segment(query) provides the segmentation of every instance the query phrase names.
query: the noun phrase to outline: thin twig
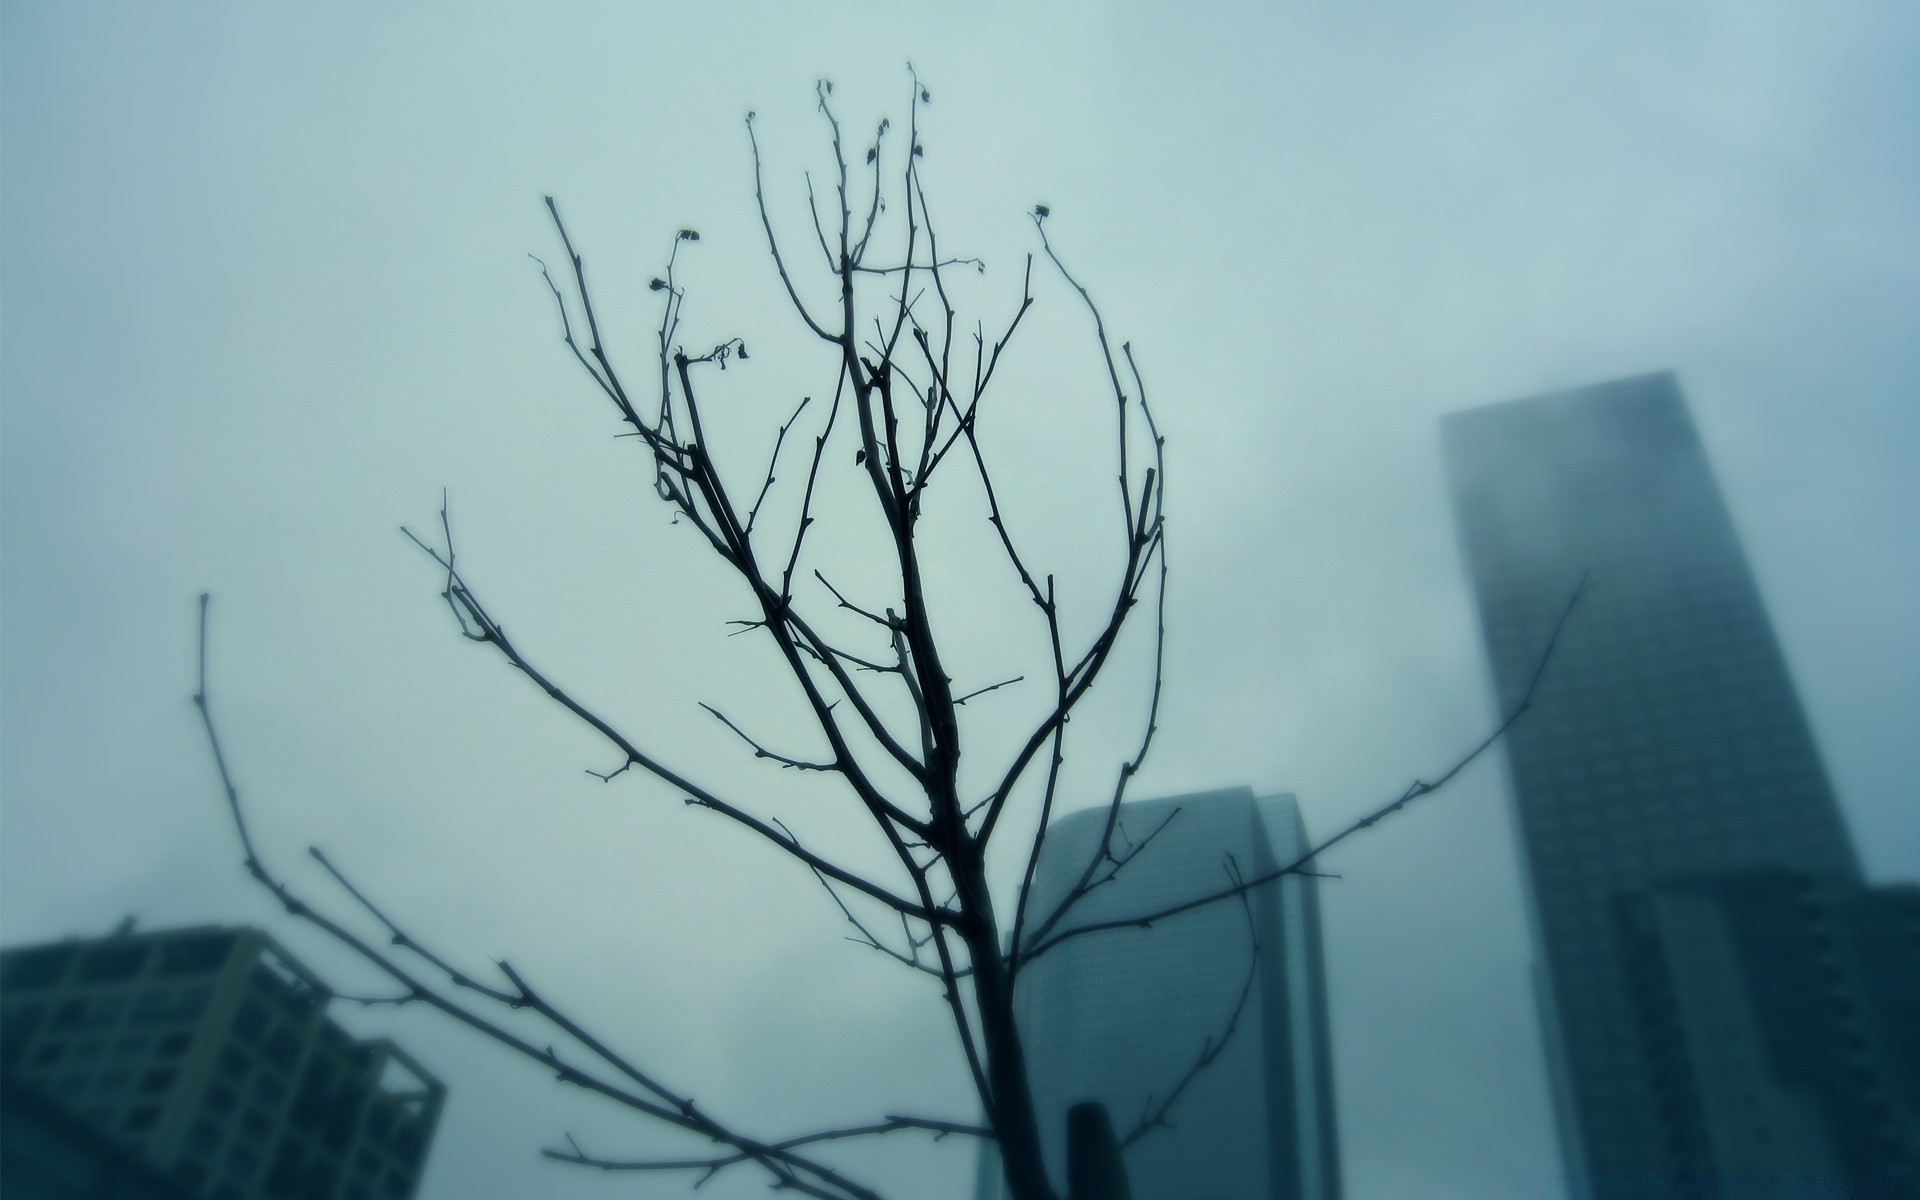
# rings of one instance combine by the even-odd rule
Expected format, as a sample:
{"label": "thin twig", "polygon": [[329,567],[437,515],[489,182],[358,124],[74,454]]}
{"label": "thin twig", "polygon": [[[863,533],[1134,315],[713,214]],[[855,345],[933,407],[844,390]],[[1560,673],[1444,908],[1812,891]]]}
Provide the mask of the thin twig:
{"label": "thin twig", "polygon": [[[819,1200],[880,1200],[878,1194],[831,1168],[769,1144],[739,1135],[700,1111],[691,1100],[670,1093],[532,993],[503,963],[502,968],[519,989],[506,1006],[530,1006],[586,1047],[595,1057],[632,1079],[657,1099],[616,1086],[547,1047],[540,1047],[462,1004],[454,1002],[352,931],[298,897],[257,855],[239,793],[215,729],[207,683],[207,616],[211,597],[204,592],[200,599],[197,688],[194,698],[236,829],[247,852],[248,872],[281,903],[290,915],[309,922],[399,984],[409,996],[444,1013],[502,1045],[554,1071],[559,1080],[599,1094],[653,1118],[736,1148],[741,1162],[752,1161],[773,1175],[776,1186],[794,1189]],[[414,940],[403,934],[350,884],[351,893],[396,934],[396,943],[421,954]]]}
{"label": "thin twig", "polygon": [[[1247,924],[1250,947],[1247,972],[1234,1005],[1221,1032],[1205,1039],[1192,1065],[1168,1090],[1157,1107],[1149,1095],[1136,1126],[1119,1142],[1122,1149],[1133,1146],[1155,1128],[1172,1128],[1169,1113],[1189,1086],[1216,1061],[1235,1036],[1257,980],[1259,960],[1262,950],[1257,923],[1248,895],[1243,892],[1239,895]],[[1242,882],[1238,862],[1230,854],[1226,857],[1228,874],[1235,884]]]}
{"label": "thin twig", "polygon": [[709,704],[701,702],[699,706],[716,718],[752,748],[755,758],[770,760],[779,763],[782,767],[806,771],[831,772],[841,770],[841,764],[834,762],[817,762],[797,759],[768,750],[723,713]]}
{"label": "thin twig", "polygon": [[1394,799],[1366,813],[1291,862],[1235,886],[1132,917],[1076,925],[1042,940],[1021,954],[1022,961],[1029,963],[1044,953],[1072,939],[1107,930],[1132,927],[1145,928],[1170,917],[1239,896],[1305,869],[1319,856],[1355,834],[1372,827],[1422,797],[1435,794],[1484,753],[1527,712],[1559,638],[1588,584],[1584,575],[1556,621],[1522,698],[1490,734],[1432,781],[1416,780]]}

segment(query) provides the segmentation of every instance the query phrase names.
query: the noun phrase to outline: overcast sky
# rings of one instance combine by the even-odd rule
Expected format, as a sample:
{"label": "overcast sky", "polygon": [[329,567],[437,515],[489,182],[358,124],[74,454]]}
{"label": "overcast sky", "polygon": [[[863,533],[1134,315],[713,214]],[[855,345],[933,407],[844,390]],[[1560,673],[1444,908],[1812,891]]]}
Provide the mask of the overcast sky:
{"label": "overcast sky", "polygon": [[[465,563],[535,660],[712,781],[853,845],[843,811],[779,802],[789,778],[753,767],[695,705],[705,699],[785,730],[764,646],[721,636],[744,605],[651,499],[631,446],[567,358],[530,253],[555,253],[540,195],[560,198],[634,369],[643,370],[656,274],[677,228],[703,233],[683,259],[692,346],[743,334],[756,351],[738,378],[740,461],[758,460],[797,395],[831,386],[782,305],[755,216],[743,114],[758,109],[772,205],[796,234],[824,148],[812,81],[829,75],[850,131],[905,115],[909,58],[929,85],[926,177],[948,247],[990,262],[976,289],[989,321],[1016,301],[1031,205],[1140,361],[1167,435],[1172,582],[1167,707],[1139,796],[1237,784],[1298,793],[1310,828],[1325,832],[1454,758],[1495,720],[1440,473],[1436,418],[1448,410],[1655,369],[1678,370],[1870,872],[1920,878],[1920,535],[1920,12],[1904,0],[1262,5],[904,5],[12,3],[3,7],[4,703],[0,934],[8,944],[142,921],[262,924],[343,986],[360,974],[246,883],[192,710],[194,596],[215,592],[213,696],[266,852],[320,896],[301,851],[322,844],[370,891],[475,970],[506,957],[703,1104],[768,1136],[898,1108],[963,1119],[974,1113],[934,988],[854,946],[813,882],[646,780],[593,781],[612,755],[450,624],[434,573],[395,528],[430,523],[449,488]],[[1527,925],[1500,769],[1490,760],[1437,800],[1341,850],[1324,894],[1344,1165],[1352,1198],[1545,1195],[1558,1165],[1528,986]],[[536,1157],[569,1130],[610,1154],[666,1146],[653,1132],[416,1013],[349,1014],[356,1029],[392,1031],[453,1087],[423,1197],[680,1195],[689,1181],[575,1174]],[[1052,279],[1007,374],[1006,473],[1025,479],[1029,535],[1089,590],[1104,560],[1079,543],[1070,475],[1107,445],[1082,315]],[[905,1197],[964,1196],[972,1157],[957,1141],[899,1143],[862,1163]],[[1076,760],[1089,774],[1123,745],[1144,704],[1139,655],[1124,660]],[[959,596],[988,629],[1019,597],[982,573]],[[706,1194],[760,1194],[746,1174]]]}

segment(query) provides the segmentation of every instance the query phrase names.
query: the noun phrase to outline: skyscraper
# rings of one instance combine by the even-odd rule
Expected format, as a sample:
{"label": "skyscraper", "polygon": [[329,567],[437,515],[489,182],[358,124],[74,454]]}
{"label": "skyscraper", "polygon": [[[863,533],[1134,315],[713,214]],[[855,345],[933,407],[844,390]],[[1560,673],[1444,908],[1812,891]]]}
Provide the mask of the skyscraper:
{"label": "skyscraper", "polygon": [[[1902,1169],[1901,1132],[1883,1154],[1851,1157],[1835,1127],[1851,1119],[1808,1079],[1805,1056],[1826,1052],[1789,1032],[1831,1015],[1832,989],[1787,998],[1779,983],[1784,942],[1766,952],[1767,911],[1785,911],[1790,886],[1864,895],[1856,859],[1778,644],[1673,375],[1655,374],[1456,413],[1443,421],[1444,456],[1499,703],[1507,711],[1523,696],[1551,627],[1583,575],[1591,585],[1566,628],[1528,714],[1507,736],[1506,751],[1533,904],[1538,990],[1566,1156],[1580,1195],[1762,1194],[1731,1181],[1834,1179]],[[1864,1083],[1859,1106],[1911,1131],[1913,1101],[1872,1095]]]}
{"label": "skyscraper", "polygon": [[261,931],[198,927],[9,949],[0,958],[0,1075],[4,1075],[7,1125],[34,1135],[3,1146],[0,1175],[23,1196],[170,1195],[128,1189],[120,1171],[91,1172],[109,1157],[124,1157],[162,1174],[187,1194],[221,1200],[295,1196],[347,1200],[405,1200],[415,1192],[446,1089],[389,1041],[355,1039],[325,1014],[332,993]]}
{"label": "skyscraper", "polygon": [[[1675,1177],[1734,1196],[1784,1191],[1786,1181],[1803,1181],[1797,1192],[1878,1197],[1920,1194],[1913,1166],[1920,1161],[1920,1063],[1920,887],[1869,888],[1774,868],[1711,875],[1647,890],[1623,901],[1625,955],[1632,993],[1641,1000],[1641,1054],[1654,1079]],[[1835,1179],[1846,1186],[1804,1187],[1810,1178]]]}
{"label": "skyscraper", "polygon": [[[1133,1200],[1337,1200],[1340,1179],[1314,879],[1295,875],[1251,893],[1248,907],[1230,900],[1138,928],[1108,930],[1063,943],[1021,974],[1015,1002],[1055,1186],[1063,1185],[1066,1109],[1083,1099],[1105,1102],[1118,1136],[1125,1139],[1210,1052],[1215,1056],[1178,1095],[1165,1126],[1152,1129],[1124,1151]],[[1245,787],[1123,805],[1112,843],[1117,856],[1143,846],[1110,883],[1095,886],[1059,928],[1149,913],[1211,893],[1296,860],[1309,846],[1292,796],[1257,798]],[[1107,810],[1070,813],[1050,828],[1034,883],[1030,909],[1039,919],[1068,892],[1097,852]],[[982,1169],[983,1195],[998,1196],[997,1164],[989,1156]]]}

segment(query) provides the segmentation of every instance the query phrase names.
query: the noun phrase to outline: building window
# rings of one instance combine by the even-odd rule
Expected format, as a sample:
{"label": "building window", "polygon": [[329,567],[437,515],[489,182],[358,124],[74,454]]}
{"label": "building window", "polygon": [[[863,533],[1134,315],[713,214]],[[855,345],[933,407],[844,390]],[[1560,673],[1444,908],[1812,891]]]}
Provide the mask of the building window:
{"label": "building window", "polygon": [[148,957],[151,947],[147,945],[107,945],[90,950],[81,960],[77,978],[84,983],[118,982],[130,979],[139,974]]}
{"label": "building window", "polygon": [[272,1062],[283,1067],[290,1067],[296,1054],[299,1043],[294,1033],[283,1025],[277,1025],[267,1040],[265,1055]]}
{"label": "building window", "polygon": [[169,997],[166,992],[159,990],[142,991],[133,1001],[130,1018],[133,1022],[147,1024],[156,1023],[165,1019],[169,1008]]}
{"label": "building window", "polygon": [[84,1021],[87,1025],[98,1027],[118,1024],[128,1006],[128,996],[120,993],[110,993],[106,995],[96,996],[86,1004]]}
{"label": "building window", "polygon": [[216,1116],[223,1116],[233,1111],[237,1104],[237,1094],[232,1087],[217,1082],[209,1085],[203,1105],[205,1111]]}
{"label": "building window", "polygon": [[74,954],[74,947],[54,946],[10,953],[0,974],[0,989],[11,992],[22,989],[46,987],[58,982],[65,974]]}
{"label": "building window", "polygon": [[262,1161],[261,1153],[253,1146],[246,1143],[236,1142],[229,1150],[226,1164],[229,1172],[239,1178],[245,1179],[250,1178],[257,1173]]}
{"label": "building window", "polygon": [[204,1116],[194,1122],[188,1136],[188,1144],[194,1149],[205,1153],[210,1156],[216,1151],[222,1140],[222,1125]]}
{"label": "building window", "polygon": [[211,934],[166,943],[161,948],[155,970],[159,975],[174,976],[201,973],[213,970],[224,962],[233,944],[233,937],[228,934]]}
{"label": "building window", "polygon": [[237,1034],[249,1041],[257,1040],[265,1027],[267,1019],[266,1011],[255,999],[244,999],[234,1019],[234,1028]]}

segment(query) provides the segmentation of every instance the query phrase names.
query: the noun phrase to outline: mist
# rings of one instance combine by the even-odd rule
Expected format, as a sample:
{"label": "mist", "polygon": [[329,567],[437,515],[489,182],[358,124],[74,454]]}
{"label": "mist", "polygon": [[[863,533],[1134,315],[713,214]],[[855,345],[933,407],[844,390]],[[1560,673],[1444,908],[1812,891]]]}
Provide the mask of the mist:
{"label": "mist", "polygon": [[[318,844],[417,933],[477,971],[504,957],[701,1104],[767,1136],[907,1108],[967,1120],[978,1112],[935,985],[858,945],[815,881],[636,772],[602,784],[611,751],[498,660],[459,638],[434,568],[396,527],[435,528],[445,488],[465,566],[539,663],[719,784],[772,797],[792,779],[750,757],[699,701],[778,733],[795,719],[765,646],[725,635],[745,604],[664,508],[567,350],[533,255],[559,257],[541,196],[557,197],[630,359],[644,365],[655,312],[648,289],[681,227],[702,233],[681,261],[695,343],[745,336],[738,454],[751,463],[818,372],[766,255],[743,117],[756,111],[772,209],[803,235],[806,171],[829,161],[813,85],[828,76],[850,129],[905,115],[909,59],[932,93],[921,137],[943,244],[988,263],[974,285],[989,316],[1017,304],[1033,206],[1116,335],[1132,342],[1167,442],[1170,583],[1165,701],[1138,798],[1240,785],[1297,795],[1310,833],[1328,833],[1452,762],[1498,724],[1439,462],[1440,414],[1654,369],[1677,371],[1870,877],[1920,879],[1920,671],[1920,340],[1920,13],[1894,3],[1220,5],[1180,17],[1132,5],[922,7],[566,4],[532,7],[10,4],[0,20],[0,330],[0,941],[204,922],[261,925],[343,990],[369,975],[249,883],[193,706],[196,596],[212,592],[211,692],[262,850],[316,895],[329,888],[304,855]],[[1558,1196],[1559,1162],[1530,986],[1527,920],[1503,774],[1489,756],[1437,797],[1339,848],[1321,888],[1343,1166],[1349,1197]],[[566,1135],[623,1157],[684,1145],[427,1013],[340,1010],[354,1030],[392,1034],[452,1089],[421,1196],[680,1194],[690,1179],[610,1177],[541,1161]],[[1005,472],[1024,481],[1016,514],[1066,582],[1102,569],[1063,517],[1089,501],[1075,442],[1103,382],[1076,298],[1049,281],[1007,371]],[[1073,808],[1100,803],[1145,714],[1145,657],[1134,648],[1077,752]],[[892,1141],[854,1158],[877,1187],[933,1200],[970,1195],[973,1149],[960,1139]],[[957,558],[952,610],[994,615],[1020,596]],[[793,805],[813,833],[864,853],[832,811]],[[721,1198],[759,1193],[744,1173],[702,1189]]]}

